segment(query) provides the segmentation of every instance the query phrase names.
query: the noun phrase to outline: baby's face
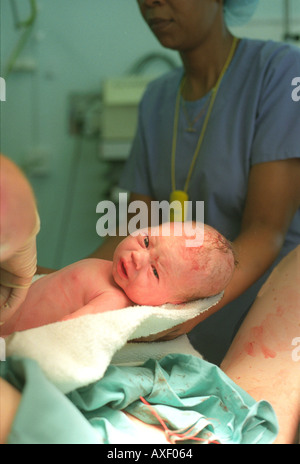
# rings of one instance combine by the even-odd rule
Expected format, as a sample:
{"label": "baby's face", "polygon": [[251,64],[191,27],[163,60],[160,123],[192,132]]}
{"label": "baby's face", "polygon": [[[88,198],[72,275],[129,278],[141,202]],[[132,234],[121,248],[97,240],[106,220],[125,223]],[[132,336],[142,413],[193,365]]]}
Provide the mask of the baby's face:
{"label": "baby's face", "polygon": [[190,261],[182,258],[182,250],[185,242],[182,237],[170,237],[154,234],[154,228],[140,231],[138,236],[129,236],[120,243],[115,252],[113,262],[113,276],[115,281],[124,291],[132,302],[142,305],[159,305],[167,303],[171,303],[176,304],[181,302],[176,298],[177,290],[186,286],[190,285],[190,278],[191,266]]}

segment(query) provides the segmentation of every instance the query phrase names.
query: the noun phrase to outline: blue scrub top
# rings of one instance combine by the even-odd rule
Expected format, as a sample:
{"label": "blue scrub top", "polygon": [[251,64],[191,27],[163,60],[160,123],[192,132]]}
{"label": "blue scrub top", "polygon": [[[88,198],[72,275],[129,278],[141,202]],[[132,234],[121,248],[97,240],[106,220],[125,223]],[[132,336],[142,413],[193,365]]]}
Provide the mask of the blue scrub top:
{"label": "blue scrub top", "polygon": [[[252,166],[259,163],[300,157],[300,102],[294,102],[292,80],[300,74],[300,50],[288,44],[257,40],[241,39],[233,59],[222,81],[209,121],[203,142],[189,186],[189,199],[193,201],[204,201],[204,220],[232,241],[239,235],[247,190],[249,172]],[[138,127],[134,142],[120,182],[121,187],[131,192],[148,195],[159,201],[168,200],[171,190],[171,155],[176,97],[184,69],[179,68],[150,83],[140,104]],[[176,189],[183,189],[198,140],[206,111],[195,125],[196,133],[185,132],[188,124],[181,104],[180,112],[176,156]],[[252,302],[267,274],[250,290],[245,300],[236,302],[236,310],[231,312],[230,321],[227,333],[233,333],[233,326]],[[300,208],[296,214],[287,233],[284,245],[277,262],[300,242]],[[195,102],[184,102],[191,121],[197,116],[209,98],[209,94]],[[217,336],[222,354],[208,360],[217,363],[223,356],[221,337]],[[232,341],[230,336],[225,345]]]}

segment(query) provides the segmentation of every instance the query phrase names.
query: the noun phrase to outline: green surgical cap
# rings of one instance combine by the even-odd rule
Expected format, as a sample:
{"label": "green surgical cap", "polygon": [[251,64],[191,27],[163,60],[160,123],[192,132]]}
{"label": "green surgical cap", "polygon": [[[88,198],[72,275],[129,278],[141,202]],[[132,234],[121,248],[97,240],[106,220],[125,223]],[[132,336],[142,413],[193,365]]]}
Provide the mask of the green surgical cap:
{"label": "green surgical cap", "polygon": [[259,0],[224,0],[224,16],[226,24],[230,27],[235,26],[240,26],[245,24],[249,22],[255,11]]}

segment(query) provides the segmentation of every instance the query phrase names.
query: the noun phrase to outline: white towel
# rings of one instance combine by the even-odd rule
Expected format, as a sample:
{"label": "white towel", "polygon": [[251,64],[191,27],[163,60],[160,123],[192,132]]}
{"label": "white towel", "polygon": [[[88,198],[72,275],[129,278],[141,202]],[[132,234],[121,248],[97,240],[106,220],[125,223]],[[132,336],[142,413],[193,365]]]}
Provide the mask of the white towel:
{"label": "white towel", "polygon": [[[161,332],[193,318],[217,304],[223,296],[222,292],[217,296],[182,305],[166,305],[159,307],[135,306],[113,311],[106,312],[95,315],[88,315],[67,321],[55,323],[21,332],[14,333],[6,339],[6,356],[20,356],[36,360],[50,381],[54,383],[63,393],[67,393],[77,388],[85,386],[102,378],[108,366],[114,357],[113,363],[142,362],[151,357],[159,357],[160,350],[162,356],[171,352],[180,353],[182,349],[196,353],[185,339],[174,344],[170,342],[160,343],[136,343],[131,347],[125,346],[128,341],[138,338]],[[124,347],[124,353],[120,351]]]}
{"label": "white towel", "polygon": [[198,357],[202,359],[201,354],[193,348],[186,334],[181,336],[171,341],[144,343],[126,343],[113,357],[110,364],[117,365],[123,365],[136,366],[144,364],[149,358],[158,360],[169,354],[177,354],[175,353],[189,354]]}

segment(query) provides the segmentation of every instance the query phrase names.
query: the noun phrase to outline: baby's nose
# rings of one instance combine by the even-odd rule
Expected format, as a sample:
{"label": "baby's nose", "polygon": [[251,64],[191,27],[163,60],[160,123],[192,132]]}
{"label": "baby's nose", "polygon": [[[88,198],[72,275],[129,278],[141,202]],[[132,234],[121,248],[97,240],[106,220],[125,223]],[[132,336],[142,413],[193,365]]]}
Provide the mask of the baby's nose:
{"label": "baby's nose", "polygon": [[132,260],[135,266],[136,270],[140,270],[147,262],[148,257],[146,253],[139,251],[133,251],[132,254]]}

